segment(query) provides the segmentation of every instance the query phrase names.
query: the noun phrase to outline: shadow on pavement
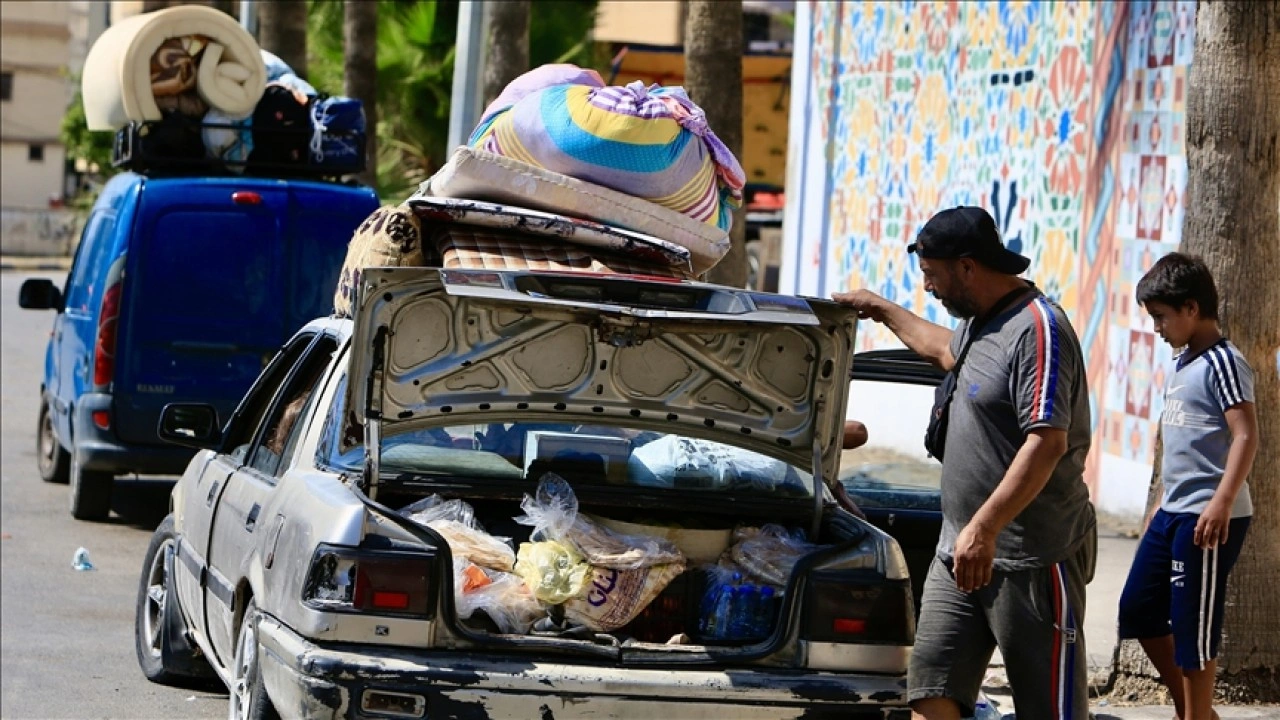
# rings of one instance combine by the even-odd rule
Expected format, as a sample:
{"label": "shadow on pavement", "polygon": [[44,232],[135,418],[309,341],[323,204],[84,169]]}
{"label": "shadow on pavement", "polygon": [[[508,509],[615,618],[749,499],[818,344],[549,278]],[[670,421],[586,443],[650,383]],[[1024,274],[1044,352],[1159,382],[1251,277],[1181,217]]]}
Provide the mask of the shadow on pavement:
{"label": "shadow on pavement", "polygon": [[124,525],[152,532],[169,512],[169,500],[172,489],[177,479],[172,477],[149,477],[127,476],[116,479],[112,497],[112,508],[115,514],[105,521],[109,524]]}

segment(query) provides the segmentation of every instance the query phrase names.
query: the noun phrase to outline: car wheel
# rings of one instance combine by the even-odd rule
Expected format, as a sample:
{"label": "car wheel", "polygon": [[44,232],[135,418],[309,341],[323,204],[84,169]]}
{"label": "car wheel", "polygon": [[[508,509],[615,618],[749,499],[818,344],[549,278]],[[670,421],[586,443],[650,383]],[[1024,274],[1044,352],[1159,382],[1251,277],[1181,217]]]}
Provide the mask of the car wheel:
{"label": "car wheel", "polygon": [[70,501],[69,506],[72,516],[80,520],[103,520],[109,515],[111,498],[114,482],[114,476],[107,472],[85,470],[80,462],[79,453],[73,451],[70,472]]}
{"label": "car wheel", "polygon": [[47,402],[41,402],[36,439],[38,468],[41,479],[46,482],[64,484],[69,481],[70,461],[70,454],[61,447],[54,431],[51,412]]}
{"label": "car wheel", "polygon": [[255,603],[251,600],[245,610],[238,633],[230,687],[230,706],[229,719],[234,720],[279,720],[278,715],[267,694],[261,678],[260,657],[260,647],[257,634],[258,614]]}
{"label": "car wheel", "polygon": [[150,681],[163,684],[178,684],[196,677],[207,677],[213,674],[204,658],[199,656],[183,643],[181,651],[171,642],[172,620],[179,617],[180,609],[170,573],[173,566],[172,556],[176,553],[178,540],[174,527],[173,515],[169,515],[163,520],[153,535],[144,559],[137,598],[135,618],[135,650],[139,664],[144,674]]}

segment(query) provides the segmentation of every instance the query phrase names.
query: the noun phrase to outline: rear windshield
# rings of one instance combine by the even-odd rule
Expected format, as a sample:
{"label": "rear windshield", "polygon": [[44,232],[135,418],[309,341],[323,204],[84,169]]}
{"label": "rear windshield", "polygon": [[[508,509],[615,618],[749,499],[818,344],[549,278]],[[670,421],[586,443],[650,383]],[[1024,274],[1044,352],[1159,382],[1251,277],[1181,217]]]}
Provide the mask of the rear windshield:
{"label": "rear windshield", "polygon": [[[407,474],[532,482],[551,471],[578,485],[661,488],[795,498],[812,497],[812,474],[773,458],[728,444],[672,434],[613,426],[531,422],[510,422],[437,427],[390,434],[382,438],[381,469],[384,474]],[[363,449],[359,447],[345,453],[338,453],[339,413],[331,411],[318,452],[321,464],[357,473],[363,466]],[[340,386],[336,398],[343,398],[345,389]]]}

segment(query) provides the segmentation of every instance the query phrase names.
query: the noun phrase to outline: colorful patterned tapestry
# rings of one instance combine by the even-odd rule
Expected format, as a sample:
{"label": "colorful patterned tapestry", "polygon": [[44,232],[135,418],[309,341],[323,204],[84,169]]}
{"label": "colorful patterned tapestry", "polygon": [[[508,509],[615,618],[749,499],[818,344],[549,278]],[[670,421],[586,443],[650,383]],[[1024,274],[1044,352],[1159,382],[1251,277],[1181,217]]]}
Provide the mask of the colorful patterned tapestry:
{"label": "colorful patterned tapestry", "polygon": [[[782,291],[823,297],[850,288],[867,287],[944,325],[955,323],[922,289],[917,263],[903,250],[929,215],[958,204],[979,204],[993,213],[1008,245],[1033,259],[1028,276],[1068,311],[1086,352],[1095,432],[1087,480],[1103,509],[1140,513],[1149,479],[1155,427],[1170,350],[1154,336],[1150,321],[1133,300],[1134,283],[1159,256],[1176,249],[1181,233],[1186,172],[1184,139],[1187,75],[1194,43],[1194,1],[1080,2],[876,2],[798,2]],[[881,328],[863,322],[859,349],[897,345],[897,340]]]}

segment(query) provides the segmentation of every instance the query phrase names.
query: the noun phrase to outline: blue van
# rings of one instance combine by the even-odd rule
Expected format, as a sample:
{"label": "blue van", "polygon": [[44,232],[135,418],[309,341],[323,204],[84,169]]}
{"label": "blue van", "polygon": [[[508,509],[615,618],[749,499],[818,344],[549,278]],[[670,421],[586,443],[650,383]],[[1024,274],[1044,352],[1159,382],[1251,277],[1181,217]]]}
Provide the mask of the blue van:
{"label": "blue van", "polygon": [[60,291],[49,279],[28,279],[21,288],[19,304],[24,308],[57,310],[46,356],[37,439],[39,474],[47,482],[70,482],[70,512],[78,519],[103,519],[109,514],[114,476],[126,474],[181,474],[194,452],[160,441],[156,429],[162,408],[173,401],[211,403],[225,420],[275,351],[308,320],[331,313],[335,284],[353,231],[379,204],[371,188],[329,182],[241,177],[147,177],[130,172],[117,175],[106,186],[91,211],[65,285]]}

